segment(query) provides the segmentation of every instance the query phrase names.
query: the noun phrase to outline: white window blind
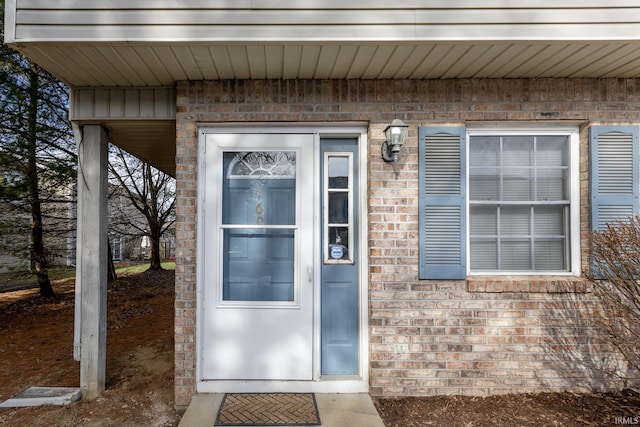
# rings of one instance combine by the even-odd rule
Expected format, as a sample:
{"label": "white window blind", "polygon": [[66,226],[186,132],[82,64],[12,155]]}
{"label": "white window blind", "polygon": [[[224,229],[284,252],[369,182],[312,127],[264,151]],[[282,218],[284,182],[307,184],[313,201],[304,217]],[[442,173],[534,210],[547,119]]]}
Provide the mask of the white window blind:
{"label": "white window blind", "polygon": [[569,229],[570,195],[570,145],[568,135],[480,135],[469,137],[469,211],[470,267],[472,272],[497,271],[501,272],[570,271]]}

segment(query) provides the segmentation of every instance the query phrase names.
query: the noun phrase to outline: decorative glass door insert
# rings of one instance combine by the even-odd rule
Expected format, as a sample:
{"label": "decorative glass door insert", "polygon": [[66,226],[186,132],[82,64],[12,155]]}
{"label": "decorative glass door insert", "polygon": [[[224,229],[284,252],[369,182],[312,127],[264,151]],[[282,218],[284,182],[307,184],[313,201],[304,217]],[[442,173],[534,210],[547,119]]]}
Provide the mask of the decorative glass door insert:
{"label": "decorative glass door insert", "polygon": [[222,301],[267,302],[293,302],[295,298],[295,267],[296,203],[296,151],[229,151],[223,153],[223,207],[221,228],[223,233],[223,278]]}

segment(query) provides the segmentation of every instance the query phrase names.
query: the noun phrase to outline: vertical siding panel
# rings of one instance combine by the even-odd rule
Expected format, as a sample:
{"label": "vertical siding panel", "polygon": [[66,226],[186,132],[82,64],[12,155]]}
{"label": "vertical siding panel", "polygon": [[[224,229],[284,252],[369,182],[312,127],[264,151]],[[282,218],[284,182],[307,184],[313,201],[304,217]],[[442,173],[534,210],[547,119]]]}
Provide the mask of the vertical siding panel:
{"label": "vertical siding panel", "polygon": [[95,105],[94,103],[95,95],[94,91],[84,90],[80,91],[76,91],[76,96],[77,104],[74,109],[75,114],[75,118],[87,117],[91,117],[95,116]]}
{"label": "vertical siding panel", "polygon": [[156,116],[156,111],[158,107],[155,100],[155,89],[139,89],[139,99],[140,103],[139,112],[140,117],[147,118],[152,118]]}
{"label": "vertical siding panel", "polygon": [[140,93],[139,89],[127,89],[124,94],[124,103],[125,117],[130,118],[135,118],[139,117],[140,113]]}
{"label": "vertical siding panel", "polygon": [[110,97],[109,90],[103,89],[98,89],[93,92],[94,96],[93,103],[94,103],[93,108],[95,118],[96,117],[109,117],[110,113]]}
{"label": "vertical siding panel", "polygon": [[176,104],[174,88],[160,87],[158,88],[144,88],[122,89],[115,88],[93,89],[84,88],[73,90],[74,100],[71,113],[71,120],[84,119],[105,119],[132,118],[168,120],[175,119]]}
{"label": "vertical siding panel", "polygon": [[113,89],[109,90],[104,91],[110,95],[110,103],[108,103],[109,107],[109,113],[104,115],[107,117],[112,117],[112,118],[125,116],[124,95],[124,90],[118,89]]}
{"label": "vertical siding panel", "polygon": [[[171,88],[162,88],[154,90],[154,114],[156,118],[175,118],[176,110],[176,98],[175,100],[176,92]],[[211,99],[211,95],[210,92],[207,92],[209,99]]]}

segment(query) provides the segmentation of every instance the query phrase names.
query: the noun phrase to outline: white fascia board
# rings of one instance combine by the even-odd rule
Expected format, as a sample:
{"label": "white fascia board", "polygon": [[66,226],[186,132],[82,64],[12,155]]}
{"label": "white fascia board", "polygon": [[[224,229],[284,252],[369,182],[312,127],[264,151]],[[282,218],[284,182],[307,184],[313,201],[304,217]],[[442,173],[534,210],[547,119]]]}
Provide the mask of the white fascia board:
{"label": "white fascia board", "polygon": [[9,44],[15,42],[16,26],[16,0],[5,0],[4,23],[4,43]]}
{"label": "white fascia board", "polygon": [[[428,7],[438,9],[452,8],[459,9],[514,8],[550,8],[573,7],[579,8],[608,7],[634,7],[638,5],[637,0],[521,0],[517,2],[510,0],[484,0],[480,3],[476,0],[460,0],[456,2],[449,0],[430,0],[426,2],[422,0],[395,0],[392,5],[392,9],[412,9]],[[357,0],[218,0],[213,7],[211,0],[184,0],[179,7],[193,9],[215,7],[221,9],[272,9],[276,10],[291,9],[357,9],[363,7],[363,2]],[[89,2],[82,0],[23,0],[30,8],[103,10],[124,9],[130,10],[143,9],[170,9],[176,7],[176,0],[156,0],[152,2],[124,0],[104,0],[100,2]],[[390,9],[390,2],[386,0],[368,0],[364,8],[369,9]]]}
{"label": "white fascia board", "polygon": [[545,42],[580,41],[585,42],[640,41],[640,22],[615,24],[615,32],[611,31],[612,24],[564,24],[476,25],[397,25],[347,26],[334,25],[324,26],[288,26],[284,28],[269,26],[225,26],[174,26],[130,27],[124,37],[121,27],[115,26],[81,26],[52,28],[44,27],[18,30],[12,41],[23,43],[92,43],[154,44],[215,43],[236,44],[259,43],[342,43],[365,42],[390,43],[407,42],[465,42],[478,43],[500,41]]}

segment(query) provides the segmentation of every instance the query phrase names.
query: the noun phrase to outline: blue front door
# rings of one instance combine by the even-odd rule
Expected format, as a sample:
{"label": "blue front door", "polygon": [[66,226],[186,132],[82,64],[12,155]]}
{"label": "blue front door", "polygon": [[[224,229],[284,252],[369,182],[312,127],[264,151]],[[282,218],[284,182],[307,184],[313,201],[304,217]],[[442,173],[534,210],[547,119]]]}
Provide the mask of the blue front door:
{"label": "blue front door", "polygon": [[358,217],[357,202],[358,198],[357,171],[357,139],[321,139],[321,145],[322,221],[321,282],[321,372],[322,376],[335,375],[354,375],[359,373],[359,338],[358,245],[357,221]]}

